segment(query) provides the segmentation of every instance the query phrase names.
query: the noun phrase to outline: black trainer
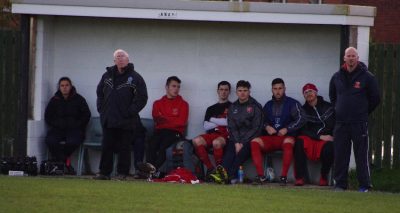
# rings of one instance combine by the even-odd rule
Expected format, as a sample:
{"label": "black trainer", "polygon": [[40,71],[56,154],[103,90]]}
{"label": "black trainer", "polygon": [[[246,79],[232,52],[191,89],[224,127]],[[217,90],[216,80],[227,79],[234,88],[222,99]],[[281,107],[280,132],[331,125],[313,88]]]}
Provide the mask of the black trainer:
{"label": "black trainer", "polygon": [[255,185],[259,185],[266,184],[267,182],[267,178],[264,176],[257,176],[253,182],[252,184]]}
{"label": "black trainer", "polygon": [[109,175],[98,174],[97,173],[95,177],[92,178],[95,180],[110,180],[111,179]]}
{"label": "black trainer", "polygon": [[285,176],[281,176],[279,180],[280,180],[280,185],[282,186],[286,186],[287,182],[287,177]]}
{"label": "black trainer", "polygon": [[208,169],[206,173],[205,180],[207,182],[213,182],[213,178],[211,176],[212,174],[216,174],[216,169],[214,168],[210,169]]}
{"label": "black trainer", "polygon": [[150,163],[139,163],[138,165],[138,169],[142,172],[149,174],[152,174],[156,172],[156,168]]}
{"label": "black trainer", "polygon": [[226,170],[223,166],[219,165],[218,165],[216,169],[216,172],[222,180],[222,181],[226,183],[229,182],[229,178]]}

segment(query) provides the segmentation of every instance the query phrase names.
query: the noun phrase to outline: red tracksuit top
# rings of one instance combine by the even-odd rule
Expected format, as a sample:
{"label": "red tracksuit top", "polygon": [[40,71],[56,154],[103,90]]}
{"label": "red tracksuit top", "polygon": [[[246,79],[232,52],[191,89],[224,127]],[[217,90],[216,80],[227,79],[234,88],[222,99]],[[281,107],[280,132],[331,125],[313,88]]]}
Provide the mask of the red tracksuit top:
{"label": "red tracksuit top", "polygon": [[155,123],[155,129],[158,130],[163,129],[167,129],[174,130],[179,132],[183,135],[187,125],[189,110],[189,106],[187,102],[179,95],[174,99],[170,99],[165,95],[160,99],[155,101],[153,104],[152,116]]}

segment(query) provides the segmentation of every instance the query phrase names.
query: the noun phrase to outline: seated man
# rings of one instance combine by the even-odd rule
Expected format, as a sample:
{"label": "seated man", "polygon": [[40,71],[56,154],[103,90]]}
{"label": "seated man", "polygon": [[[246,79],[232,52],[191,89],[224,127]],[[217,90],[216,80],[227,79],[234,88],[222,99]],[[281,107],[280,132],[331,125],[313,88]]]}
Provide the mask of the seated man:
{"label": "seated man", "polygon": [[294,153],[295,157],[296,179],[295,185],[300,186],[304,185],[304,180],[306,164],[306,159],[314,161],[322,161],[321,174],[319,184],[321,186],[327,186],[328,184],[327,176],[332,166],[334,157],[333,150],[333,131],[335,122],[334,115],[334,110],[332,106],[329,102],[324,101],[323,97],[317,95],[318,90],[315,85],[308,83],[303,88],[303,94],[306,102],[303,106],[306,116],[307,123],[302,129],[301,133],[295,145]]}
{"label": "seated man", "polygon": [[74,171],[70,163],[70,156],[80,145],[83,141],[85,136],[85,130],[91,116],[91,114],[85,99],[77,93],[75,88],[72,84],[71,80],[67,77],[63,77],[59,79],[57,92],[55,94],[51,99],[45,110],[45,120],[49,128],[45,141],[54,160],[65,163],[67,171],[67,173],[74,174]]}
{"label": "seated man", "polygon": [[272,91],[273,95],[272,99],[266,103],[263,109],[265,117],[264,126],[266,134],[267,135],[256,138],[251,141],[251,151],[253,162],[256,168],[258,177],[254,183],[263,184],[267,179],[264,174],[263,162],[263,158],[262,154],[279,150],[283,150],[282,169],[280,180],[281,185],[286,185],[287,181],[287,174],[290,167],[293,156],[293,149],[297,132],[305,123],[304,113],[299,102],[292,98],[286,96],[285,93],[286,88],[283,79],[277,78],[272,81]]}
{"label": "seated man", "polygon": [[184,139],[184,133],[188,122],[189,106],[187,102],[179,95],[181,81],[177,76],[172,76],[167,79],[165,88],[167,93],[160,99],[154,102],[152,112],[153,119],[155,124],[154,140],[149,144],[148,161],[150,163],[140,164],[139,169],[147,173],[152,173],[158,170],[155,176],[156,178],[160,178],[160,168],[164,163],[166,159],[166,150],[172,145],[182,139]]}
{"label": "seated man", "polygon": [[213,148],[213,152],[216,165],[220,165],[222,161],[223,153],[223,149],[227,141],[228,136],[227,125],[227,117],[228,109],[231,104],[228,98],[229,98],[230,90],[231,86],[229,82],[225,81],[218,82],[217,94],[219,99],[217,103],[207,108],[204,121],[204,128],[208,133],[198,136],[192,140],[195,148],[195,151],[200,160],[204,163],[207,168],[207,173],[206,178],[209,178],[209,176],[215,169],[210,160],[208,156],[207,148]]}
{"label": "seated man", "polygon": [[250,90],[251,86],[248,81],[241,80],[237,82],[236,89],[236,93],[238,97],[238,100],[232,103],[228,111],[228,129],[230,141],[227,146],[221,166],[217,166],[216,174],[211,174],[212,179],[217,183],[235,183],[237,179],[237,175],[239,168],[251,155],[250,148],[250,141],[260,135],[262,128],[263,120],[262,107],[255,99],[250,96]]}

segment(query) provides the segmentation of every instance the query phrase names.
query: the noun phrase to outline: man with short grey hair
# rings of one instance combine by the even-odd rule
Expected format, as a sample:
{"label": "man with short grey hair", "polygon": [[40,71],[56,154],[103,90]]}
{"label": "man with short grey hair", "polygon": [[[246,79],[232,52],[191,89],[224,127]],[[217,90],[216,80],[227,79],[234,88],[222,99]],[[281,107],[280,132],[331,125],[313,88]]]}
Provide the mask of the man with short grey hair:
{"label": "man with short grey hair", "polygon": [[100,173],[93,179],[102,180],[109,180],[113,167],[113,154],[118,152],[118,164],[117,169],[118,175],[118,179],[124,180],[129,173],[131,158],[131,153],[130,145],[134,135],[134,131],[140,120],[139,113],[145,106],[148,100],[146,84],[142,76],[135,71],[133,63],[129,63],[129,56],[127,52],[121,49],[117,49],[114,53],[114,60],[115,66],[107,67],[97,87],[97,109],[100,115],[101,124],[103,129],[102,154],[100,164]]}

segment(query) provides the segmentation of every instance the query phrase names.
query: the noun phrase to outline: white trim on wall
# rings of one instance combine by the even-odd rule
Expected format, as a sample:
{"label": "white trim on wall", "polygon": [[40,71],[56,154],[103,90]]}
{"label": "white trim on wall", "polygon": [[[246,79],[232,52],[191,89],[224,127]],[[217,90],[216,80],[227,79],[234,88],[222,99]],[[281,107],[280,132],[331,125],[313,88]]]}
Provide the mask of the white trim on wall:
{"label": "white trim on wall", "polygon": [[178,20],[209,21],[240,22],[269,23],[282,23],[305,24],[317,24],[346,25],[373,26],[374,17],[366,16],[336,15],[322,14],[268,13],[250,12],[208,11],[179,10],[161,9],[147,9],[125,8],[94,7],[78,6],[48,5],[14,4],[13,3],[12,9],[13,13],[47,15],[78,16],[126,18],[151,19]]}

